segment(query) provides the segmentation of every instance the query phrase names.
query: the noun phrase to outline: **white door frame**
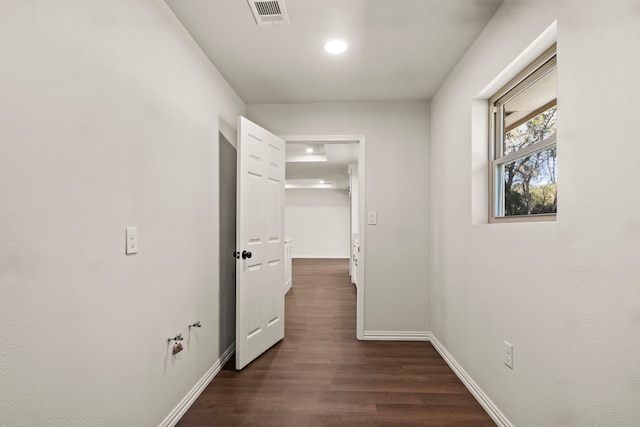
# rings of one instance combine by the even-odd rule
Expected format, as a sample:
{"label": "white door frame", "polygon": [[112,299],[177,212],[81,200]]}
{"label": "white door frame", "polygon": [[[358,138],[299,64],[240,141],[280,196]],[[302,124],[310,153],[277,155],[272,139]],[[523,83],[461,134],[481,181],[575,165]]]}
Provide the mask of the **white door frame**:
{"label": "white door frame", "polygon": [[[288,143],[358,143],[358,231],[357,229],[359,244],[361,249],[358,258],[358,267],[357,275],[358,279],[356,308],[357,312],[356,333],[357,339],[364,340],[365,298],[365,247],[366,213],[365,154],[365,135],[350,135],[340,134],[338,135],[279,135]],[[350,245],[352,245],[351,235],[350,237]]]}

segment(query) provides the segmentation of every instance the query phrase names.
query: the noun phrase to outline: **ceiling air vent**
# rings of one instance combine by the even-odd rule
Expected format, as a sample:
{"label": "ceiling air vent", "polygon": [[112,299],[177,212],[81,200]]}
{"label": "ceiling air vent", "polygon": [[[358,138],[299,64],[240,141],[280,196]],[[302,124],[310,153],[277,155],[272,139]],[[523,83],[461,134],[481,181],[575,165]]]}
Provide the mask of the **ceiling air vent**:
{"label": "ceiling air vent", "polygon": [[259,25],[288,24],[289,21],[284,3],[284,0],[262,1],[252,0],[248,0],[251,9],[257,24]]}

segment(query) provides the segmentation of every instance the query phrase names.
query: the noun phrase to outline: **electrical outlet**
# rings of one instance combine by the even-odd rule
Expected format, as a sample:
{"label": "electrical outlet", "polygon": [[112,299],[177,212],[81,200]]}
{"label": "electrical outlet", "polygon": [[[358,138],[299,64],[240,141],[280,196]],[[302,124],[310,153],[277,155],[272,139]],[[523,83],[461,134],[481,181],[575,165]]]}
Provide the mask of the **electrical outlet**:
{"label": "electrical outlet", "polygon": [[504,361],[505,365],[512,369],[513,369],[513,345],[506,341],[504,341]]}
{"label": "electrical outlet", "polygon": [[137,227],[126,227],[126,254],[134,254],[138,252],[138,232]]}

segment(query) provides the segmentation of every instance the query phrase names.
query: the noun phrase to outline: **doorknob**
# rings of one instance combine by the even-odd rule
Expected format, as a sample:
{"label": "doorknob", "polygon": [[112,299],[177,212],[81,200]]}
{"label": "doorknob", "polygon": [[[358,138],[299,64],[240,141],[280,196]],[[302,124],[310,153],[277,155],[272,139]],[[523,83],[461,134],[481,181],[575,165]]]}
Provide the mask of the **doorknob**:
{"label": "doorknob", "polygon": [[234,251],[233,253],[233,257],[237,259],[241,258],[240,257],[240,253],[238,251]]}
{"label": "doorknob", "polygon": [[252,257],[252,253],[245,250],[242,253],[242,258],[245,259],[250,258]]}

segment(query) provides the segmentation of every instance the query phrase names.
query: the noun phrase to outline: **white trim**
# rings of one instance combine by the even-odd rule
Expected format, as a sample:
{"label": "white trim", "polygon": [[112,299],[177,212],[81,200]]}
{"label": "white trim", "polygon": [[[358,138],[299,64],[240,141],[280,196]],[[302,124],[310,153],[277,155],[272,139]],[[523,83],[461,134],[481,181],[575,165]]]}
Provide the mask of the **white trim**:
{"label": "white trim", "polygon": [[426,331],[364,331],[364,340],[396,341],[430,341],[431,333]]}
{"label": "white trim", "polygon": [[346,134],[324,135],[297,135],[280,135],[281,138],[285,139],[286,142],[290,142],[329,143],[336,143],[340,144],[345,143],[360,143],[364,137],[364,135],[350,135]]}
{"label": "white trim", "polygon": [[356,286],[357,309],[356,318],[356,337],[360,340],[364,339],[365,317],[365,299],[366,279],[365,275],[366,255],[366,218],[367,214],[366,197],[366,172],[365,137],[363,134],[359,139],[358,170],[358,208],[360,217],[358,220],[358,237],[359,251],[356,274],[358,287]]}
{"label": "white trim", "polygon": [[307,135],[294,134],[290,135],[279,135],[287,142],[330,143],[359,143],[358,163],[359,187],[358,213],[360,217],[358,221],[359,226],[358,235],[358,239],[361,250],[358,259],[358,269],[357,276],[358,278],[356,310],[356,335],[357,339],[361,340],[365,339],[364,335],[365,315],[365,286],[366,232],[366,188],[365,135],[342,134],[330,135]]}
{"label": "white trim", "polygon": [[160,425],[160,427],[172,427],[176,425],[181,418],[191,406],[208,385],[215,377],[235,352],[235,343],[233,343],[222,355],[187,394],[167,416]]}
{"label": "white trim", "polygon": [[292,256],[292,259],[338,259],[349,260],[349,256],[339,255],[299,255],[297,256]]}
{"label": "white trim", "polygon": [[554,21],[549,27],[545,29],[541,35],[528,46],[509,64],[480,92],[476,98],[481,99],[488,99],[491,97],[511,80],[521,72],[524,68],[557,42],[557,21]]}
{"label": "white trim", "polygon": [[431,342],[434,347],[454,372],[497,425],[501,427],[514,427],[511,423],[495,404],[484,392],[479,386],[467,373],[437,339],[432,333],[429,333]]}

